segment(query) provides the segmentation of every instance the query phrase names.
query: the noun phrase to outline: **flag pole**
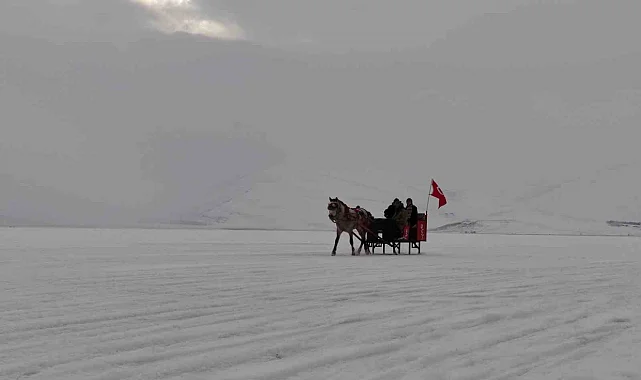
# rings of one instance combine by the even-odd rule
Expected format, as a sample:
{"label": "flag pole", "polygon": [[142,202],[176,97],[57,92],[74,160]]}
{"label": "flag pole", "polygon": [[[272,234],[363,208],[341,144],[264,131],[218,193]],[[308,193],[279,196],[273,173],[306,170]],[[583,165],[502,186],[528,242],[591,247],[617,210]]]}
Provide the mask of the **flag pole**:
{"label": "flag pole", "polygon": [[427,198],[426,213],[426,217],[427,219],[428,211],[429,201],[431,196],[432,186],[433,179],[432,178],[430,182],[429,189]]}

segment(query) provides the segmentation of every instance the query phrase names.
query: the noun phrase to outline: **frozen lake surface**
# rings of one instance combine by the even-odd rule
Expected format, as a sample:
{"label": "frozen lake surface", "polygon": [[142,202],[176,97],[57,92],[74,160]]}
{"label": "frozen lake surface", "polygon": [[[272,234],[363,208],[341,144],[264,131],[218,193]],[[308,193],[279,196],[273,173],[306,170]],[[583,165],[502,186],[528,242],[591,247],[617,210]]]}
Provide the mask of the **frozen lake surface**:
{"label": "frozen lake surface", "polygon": [[334,235],[330,232],[299,232],[113,229],[0,229],[0,379],[88,380],[93,379],[374,379],[641,379],[641,238],[431,234],[421,256],[350,256],[347,235],[343,235],[336,257],[330,256]]}

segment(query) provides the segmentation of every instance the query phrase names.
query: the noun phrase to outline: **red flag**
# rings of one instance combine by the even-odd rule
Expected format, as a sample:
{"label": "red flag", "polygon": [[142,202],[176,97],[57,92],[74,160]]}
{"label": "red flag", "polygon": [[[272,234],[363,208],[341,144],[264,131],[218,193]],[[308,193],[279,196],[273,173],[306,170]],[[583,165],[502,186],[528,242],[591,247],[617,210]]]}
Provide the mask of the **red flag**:
{"label": "red flag", "polygon": [[446,204],[447,202],[446,198],[443,192],[434,180],[432,178],[432,191],[430,195],[435,197],[439,199],[439,204],[438,208],[440,208]]}

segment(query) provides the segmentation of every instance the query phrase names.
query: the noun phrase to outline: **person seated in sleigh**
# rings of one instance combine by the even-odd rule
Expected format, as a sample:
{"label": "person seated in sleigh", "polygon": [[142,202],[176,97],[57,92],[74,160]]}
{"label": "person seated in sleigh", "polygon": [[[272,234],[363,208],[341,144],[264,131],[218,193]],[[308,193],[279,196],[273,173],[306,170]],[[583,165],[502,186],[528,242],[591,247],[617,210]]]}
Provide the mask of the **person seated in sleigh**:
{"label": "person seated in sleigh", "polygon": [[413,203],[412,198],[407,198],[406,203],[406,215],[408,216],[407,223],[409,226],[409,232],[408,241],[416,241],[417,237],[417,233],[418,213],[417,207]]}

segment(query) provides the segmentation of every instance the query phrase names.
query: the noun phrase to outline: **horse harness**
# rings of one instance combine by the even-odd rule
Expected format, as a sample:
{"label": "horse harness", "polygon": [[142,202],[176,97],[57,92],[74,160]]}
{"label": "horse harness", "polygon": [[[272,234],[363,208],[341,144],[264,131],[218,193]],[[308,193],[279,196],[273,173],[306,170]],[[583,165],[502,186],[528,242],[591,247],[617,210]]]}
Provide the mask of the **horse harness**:
{"label": "horse harness", "polygon": [[359,219],[364,216],[366,217],[370,215],[364,215],[370,213],[363,209],[358,206],[354,208],[349,207],[345,204],[334,203],[339,209],[342,205],[347,212],[342,213],[344,217],[338,218],[331,215],[328,216],[333,223],[337,223],[337,221],[355,221]]}

